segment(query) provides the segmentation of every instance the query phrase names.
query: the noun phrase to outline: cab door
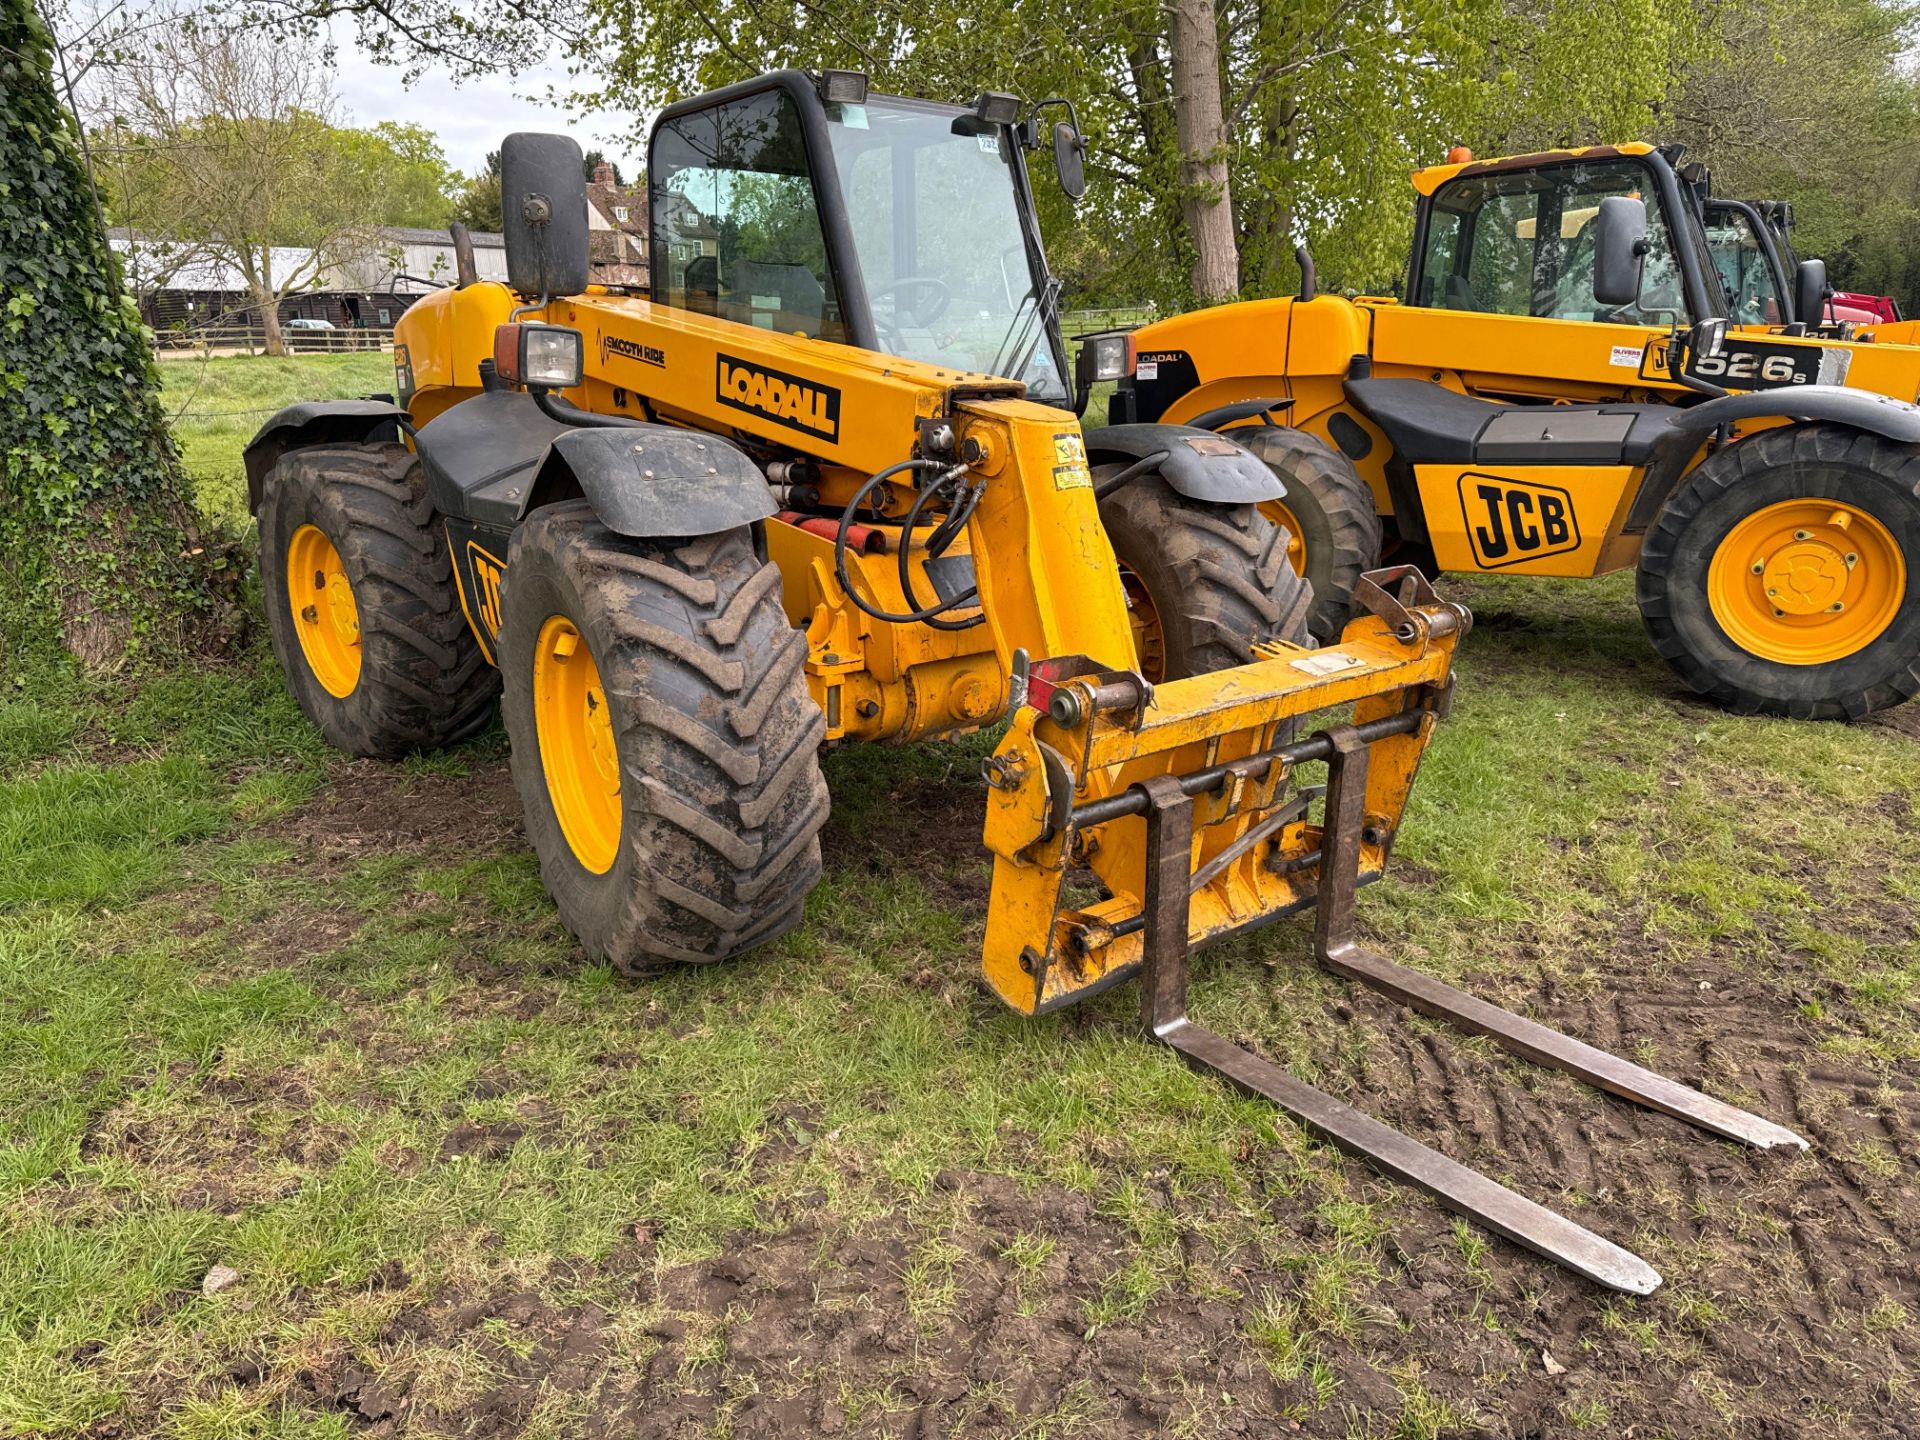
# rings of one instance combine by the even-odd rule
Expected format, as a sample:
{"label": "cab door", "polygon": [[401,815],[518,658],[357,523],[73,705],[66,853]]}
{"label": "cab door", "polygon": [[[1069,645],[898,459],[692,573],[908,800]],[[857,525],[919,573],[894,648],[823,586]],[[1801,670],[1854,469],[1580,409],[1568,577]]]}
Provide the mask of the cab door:
{"label": "cab door", "polygon": [[[1653,166],[1639,156],[1565,161],[1516,169],[1471,169],[1441,184],[1423,206],[1407,302],[1377,310],[1373,341],[1375,373],[1424,375],[1454,371],[1470,393],[1590,399],[1646,384],[1641,358],[1649,340],[1676,321],[1686,324],[1699,306]],[[1595,219],[1602,199],[1618,194],[1641,198],[1647,205],[1649,244],[1639,301],[1630,307],[1600,306],[1593,294]]]}

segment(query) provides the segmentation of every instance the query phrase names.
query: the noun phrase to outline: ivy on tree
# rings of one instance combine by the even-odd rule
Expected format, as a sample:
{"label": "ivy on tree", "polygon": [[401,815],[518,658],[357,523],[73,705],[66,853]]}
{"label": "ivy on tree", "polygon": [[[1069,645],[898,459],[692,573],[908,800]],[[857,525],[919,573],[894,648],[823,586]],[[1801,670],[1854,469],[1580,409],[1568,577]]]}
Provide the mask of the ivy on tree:
{"label": "ivy on tree", "polygon": [[171,649],[203,639],[219,607],[191,490],[166,427],[155,360],[133,302],[119,292],[69,116],[53,88],[53,40],[29,0],[0,2],[0,251],[0,571],[8,601],[0,610],[0,674],[27,656],[64,649],[92,667],[113,667],[140,653]]}

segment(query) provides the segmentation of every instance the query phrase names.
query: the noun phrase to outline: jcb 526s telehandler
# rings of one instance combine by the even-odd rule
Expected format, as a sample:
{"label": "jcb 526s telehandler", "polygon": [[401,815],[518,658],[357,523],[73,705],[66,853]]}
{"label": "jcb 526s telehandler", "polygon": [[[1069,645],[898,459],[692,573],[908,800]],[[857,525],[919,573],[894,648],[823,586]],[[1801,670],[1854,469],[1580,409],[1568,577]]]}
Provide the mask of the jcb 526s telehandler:
{"label": "jcb 526s telehandler", "polygon": [[[820,870],[823,741],[902,741],[1008,723],[986,767],[985,844],[995,859],[983,957],[987,980],[1017,1010],[1044,1013],[1139,974],[1151,1034],[1491,1227],[1609,1285],[1644,1293],[1659,1277],[1634,1255],[1384,1127],[1187,1020],[1184,987],[1189,948],[1317,903],[1316,953],[1326,966],[1634,1099],[1753,1145],[1801,1144],[1791,1133],[1383,960],[1354,943],[1353,892],[1385,865],[1423,749],[1446,707],[1452,649],[1469,621],[1408,569],[1359,580],[1360,617],[1327,649],[1300,646],[1307,591],[1283,560],[1284,536],[1254,508],[1282,489],[1253,456],[1206,430],[1154,425],[1083,434],[1066,401],[1063,353],[1024,160],[1043,128],[1015,97],[986,93],[970,108],[869,96],[863,75],[781,72],[668,107],[651,136],[651,299],[590,286],[580,150],[563,136],[510,135],[502,150],[509,285],[462,280],[411,308],[395,336],[399,400],[297,405],[268,422],[247,455],[273,639],[295,696],[335,745],[382,757],[472,733],[501,688],[513,772],[547,888],[587,953],[632,971],[732,957],[794,926]],[[1078,193],[1078,132],[1062,120],[1051,131],[1063,182]],[[1311,761],[1329,765],[1322,811],[1292,777]],[[1332,706],[1351,716],[1300,739],[1297,719]]]}
{"label": "jcb 526s telehandler", "polygon": [[1299,297],[1231,304],[1086,341],[1081,380],[1118,379],[1111,418],[1135,424],[1233,412],[1247,428],[1231,430],[1284,476],[1290,496],[1264,507],[1291,530],[1316,593],[1315,634],[1338,630],[1353,578],[1386,554],[1444,571],[1589,577],[1637,564],[1639,606],[1653,644],[1693,688],[1735,711],[1848,718],[1899,703],[1920,691],[1920,408],[1920,348],[1765,323],[1766,315],[1819,315],[1826,281],[1819,261],[1803,264],[1798,297],[1741,296],[1750,312],[1733,317],[1703,233],[1699,198],[1660,150],[1628,144],[1429,167],[1413,175],[1419,199],[1410,275],[1403,298],[1315,296],[1310,281]]}

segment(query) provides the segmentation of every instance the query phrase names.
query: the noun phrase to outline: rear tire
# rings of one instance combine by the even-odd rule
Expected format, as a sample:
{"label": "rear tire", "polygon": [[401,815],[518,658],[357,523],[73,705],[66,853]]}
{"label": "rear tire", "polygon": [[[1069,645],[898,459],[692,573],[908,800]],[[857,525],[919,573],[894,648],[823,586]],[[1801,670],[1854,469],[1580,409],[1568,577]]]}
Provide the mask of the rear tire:
{"label": "rear tire", "polygon": [[1694,470],[1675,492],[1644,540],[1638,575],[1638,603],[1652,643],[1693,689],[1733,711],[1810,718],[1852,718],[1902,703],[1920,691],[1920,447],[1897,444],[1848,427],[1819,423],[1770,428],[1716,452]]}
{"label": "rear tire", "polygon": [[[634,974],[725,959],[767,942],[796,925],[821,870],[819,832],[828,816],[828,794],[817,756],[826,725],[803,680],[804,642],[783,611],[778,569],[758,559],[747,529],[689,540],[643,541],[620,536],[602,525],[584,501],[541,509],[514,534],[504,585],[500,650],[511,767],[544,880],[565,923],[591,956]],[[598,674],[602,732],[617,753],[617,777],[605,799],[615,809],[602,869],[589,868],[560,818],[570,777],[548,771],[548,754],[563,754],[552,700],[536,701],[536,646],[558,616],[571,624]]]}
{"label": "rear tire", "polygon": [[1287,486],[1285,498],[1262,505],[1262,513],[1294,534],[1292,561],[1312,585],[1314,604],[1308,619],[1309,631],[1323,643],[1335,643],[1352,615],[1352,593],[1359,576],[1379,566],[1383,529],[1372,492],[1348,458],[1312,434],[1285,426],[1261,426],[1230,431],[1228,436],[1259,456]]}
{"label": "rear tire", "polygon": [[[293,696],[331,745],[355,756],[388,759],[456,743],[481,730],[490,718],[499,678],[484,659],[460,606],[444,525],[428,497],[426,479],[415,455],[398,443],[305,448],[284,454],[265,477],[257,518],[263,593],[272,643]],[[332,585],[289,575],[289,560],[318,554]],[[333,643],[321,629],[322,616],[341,638]],[[345,617],[336,626],[329,606]]]}
{"label": "rear tire", "polygon": [[[1120,565],[1134,621],[1143,674],[1151,683],[1202,674],[1249,663],[1255,645],[1277,640],[1305,643],[1312,588],[1288,561],[1288,533],[1253,506],[1213,504],[1180,496],[1158,474],[1147,474],[1099,500],[1101,519]],[[1095,469],[1096,486],[1104,472],[1113,473],[1118,466]]]}

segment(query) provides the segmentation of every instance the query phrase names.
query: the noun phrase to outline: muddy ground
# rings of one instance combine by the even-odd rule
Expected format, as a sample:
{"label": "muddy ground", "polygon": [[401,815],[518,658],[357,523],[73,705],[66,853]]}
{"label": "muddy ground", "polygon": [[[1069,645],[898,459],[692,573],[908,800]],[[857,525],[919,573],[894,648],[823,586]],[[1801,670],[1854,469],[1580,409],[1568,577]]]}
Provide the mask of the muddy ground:
{"label": "muddy ground", "polygon": [[[1479,980],[1491,997],[1793,1125],[1813,1143],[1807,1155],[1748,1153],[1469,1043],[1357,990],[1334,1008],[1310,1045],[1352,1101],[1453,1156],[1658,1257],[1683,1305],[1654,1318],[1496,1239],[1480,1243],[1432,1204],[1350,1165],[1347,1182],[1360,1198],[1392,1202],[1378,1263],[1347,1280],[1345,1335],[1319,1325],[1307,1350],[1274,1318],[1325,1302],[1301,1256],[1347,1243],[1288,1167],[1261,1150],[1235,1157],[1260,1187],[1268,1224],[1220,1248],[1200,1236],[1209,1198],[1141,1177],[1181,1237],[1185,1275],[1124,1322],[1090,1325],[1087,1311],[1134,1240],[1076,1191],[954,1168],[936,1179],[938,1226],[836,1218],[820,1193],[795,1194],[700,1264],[663,1262],[644,1223],[601,1260],[565,1257],[491,1287],[425,1292],[398,1266],[374,1280],[399,1294],[371,1348],[396,1358],[377,1375],[347,1347],[314,1356],[286,1390],[289,1404],[338,1413],[357,1434],[514,1435],[560,1396],[579,1434],[605,1437],[1057,1434],[1868,1437],[1920,1434],[1915,1405],[1920,1340],[1905,1317],[1920,1313],[1920,1088],[1820,1051],[1823,1024],[1803,1016],[1811,990],[1753,978],[1734,954],[1649,983],[1629,920],[1591,955],[1597,985],[1532,988],[1492,960]],[[407,777],[364,763],[341,767],[329,791],[279,830],[301,851],[291,864],[320,874],[372,853],[518,846],[514,797],[502,763],[465,778]],[[829,866],[885,875],[910,868],[956,908],[978,906],[987,868],[970,848],[979,800],[965,779],[907,779],[893,797],[940,864],[873,839],[829,832]],[[456,1403],[404,1360],[422,1347],[470,1353],[489,1380]],[[539,1128],[535,1114],[522,1126],[450,1128],[444,1151],[485,1165]],[[912,1267],[933,1246],[951,1291],[932,1317],[916,1301]],[[472,977],[476,1005],[512,1006],[516,976]],[[233,1362],[234,1385],[261,1383],[264,1355]],[[965,958],[929,982],[971,993]],[[285,963],[290,936],[258,938]],[[99,1436],[138,1432],[116,1419]]]}

